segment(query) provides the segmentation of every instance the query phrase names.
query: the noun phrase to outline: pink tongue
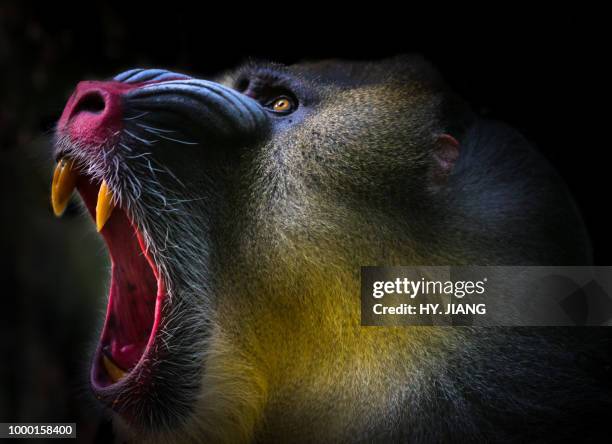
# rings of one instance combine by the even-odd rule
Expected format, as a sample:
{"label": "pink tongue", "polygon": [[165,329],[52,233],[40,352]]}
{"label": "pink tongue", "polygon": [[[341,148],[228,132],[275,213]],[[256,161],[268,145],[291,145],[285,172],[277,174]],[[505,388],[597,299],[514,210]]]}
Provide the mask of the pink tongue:
{"label": "pink tongue", "polygon": [[111,341],[110,354],[113,361],[123,370],[128,371],[133,368],[144,351],[146,343],[121,345],[117,340],[113,339]]}

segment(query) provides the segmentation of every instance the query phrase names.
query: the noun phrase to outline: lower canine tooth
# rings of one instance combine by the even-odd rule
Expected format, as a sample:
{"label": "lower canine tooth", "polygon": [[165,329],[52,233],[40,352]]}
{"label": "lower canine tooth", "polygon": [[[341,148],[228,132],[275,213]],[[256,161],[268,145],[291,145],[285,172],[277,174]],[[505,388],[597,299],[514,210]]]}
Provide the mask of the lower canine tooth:
{"label": "lower canine tooth", "polygon": [[127,373],[121,369],[111,360],[103,354],[102,357],[103,363],[106,370],[113,382],[116,382],[123,378]]}
{"label": "lower canine tooth", "polygon": [[53,177],[51,195],[51,201],[54,213],[57,217],[61,216],[67,206],[71,195],[76,185],[78,175],[73,169],[73,162],[61,160],[56,166]]}
{"label": "lower canine tooth", "polygon": [[108,187],[105,180],[101,185],[99,190],[96,208],[96,223],[97,231],[100,232],[111,215],[114,208],[113,200],[113,196],[111,191]]}

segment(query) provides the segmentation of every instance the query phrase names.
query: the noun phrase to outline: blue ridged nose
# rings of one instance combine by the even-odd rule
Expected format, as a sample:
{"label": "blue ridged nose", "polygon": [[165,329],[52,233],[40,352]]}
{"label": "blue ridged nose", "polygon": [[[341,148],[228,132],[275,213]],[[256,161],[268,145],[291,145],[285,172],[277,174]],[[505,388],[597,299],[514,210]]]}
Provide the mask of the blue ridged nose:
{"label": "blue ridged nose", "polygon": [[215,137],[228,138],[239,138],[260,133],[268,127],[269,119],[267,113],[257,101],[226,86],[213,82],[194,78],[169,71],[157,69],[134,69],[115,76],[116,81],[142,84],[125,95],[125,99],[131,109],[146,112],[158,112],[173,116],[184,124],[191,122],[193,127],[208,129]]}

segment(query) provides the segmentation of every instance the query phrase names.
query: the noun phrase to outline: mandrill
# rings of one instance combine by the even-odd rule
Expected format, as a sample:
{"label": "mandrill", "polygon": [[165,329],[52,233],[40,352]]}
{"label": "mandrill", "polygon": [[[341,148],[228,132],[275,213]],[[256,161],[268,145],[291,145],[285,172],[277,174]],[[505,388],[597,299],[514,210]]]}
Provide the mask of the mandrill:
{"label": "mandrill", "polygon": [[60,216],[76,188],[107,246],[112,265],[107,310],[88,376],[93,394],[113,415],[116,433],[127,441],[171,443],[206,442],[340,442],[543,441],[598,436],[605,425],[599,420],[612,412],[609,377],[594,369],[604,354],[605,329],[584,328],[366,327],[360,324],[360,267],[367,265],[589,265],[590,246],[583,222],[562,180],[537,151],[511,127],[478,118],[423,58],[403,56],[374,62],[323,61],[288,66],[251,62],[212,81],[158,69],[133,69],[106,81],[79,82],[56,127],[54,154],[57,162],[52,188],[52,209]]}

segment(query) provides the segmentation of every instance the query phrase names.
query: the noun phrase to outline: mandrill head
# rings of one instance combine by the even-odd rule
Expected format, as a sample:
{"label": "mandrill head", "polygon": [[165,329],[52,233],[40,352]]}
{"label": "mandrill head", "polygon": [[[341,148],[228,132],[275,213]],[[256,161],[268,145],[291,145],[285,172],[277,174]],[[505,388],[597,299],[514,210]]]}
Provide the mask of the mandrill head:
{"label": "mandrill head", "polygon": [[290,66],[250,63],[213,81],[157,69],[127,71],[108,81],[79,82],[57,125],[52,204],[57,215],[62,213],[75,187],[108,247],[112,268],[108,307],[89,376],[94,395],[114,412],[119,427],[141,439],[165,441],[311,439],[367,438],[406,423],[404,407],[416,400],[426,409],[425,389],[445,352],[470,335],[467,330],[360,327],[359,274],[362,265],[533,264],[586,263],[590,250],[580,218],[557,175],[519,135],[502,125],[478,121],[425,61],[417,57],[399,57],[374,63],[333,61]]}

